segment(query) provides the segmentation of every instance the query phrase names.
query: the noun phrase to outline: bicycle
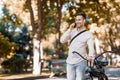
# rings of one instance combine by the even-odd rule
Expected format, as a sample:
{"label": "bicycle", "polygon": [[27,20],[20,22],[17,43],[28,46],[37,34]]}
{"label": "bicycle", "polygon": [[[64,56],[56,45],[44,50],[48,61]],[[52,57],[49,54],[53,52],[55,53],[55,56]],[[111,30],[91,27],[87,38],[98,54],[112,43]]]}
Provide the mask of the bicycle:
{"label": "bicycle", "polygon": [[[85,73],[86,77],[85,75],[85,80],[93,80],[94,77],[95,79],[95,77],[99,79],[97,80],[108,80],[108,78],[106,74],[105,75],[105,71],[104,67],[108,65],[108,60],[104,59],[106,60],[101,60],[100,58],[103,54],[108,53],[114,53],[114,51],[107,51],[103,52],[100,54],[96,56],[95,57],[93,60],[93,65],[89,64],[91,65],[87,66],[87,70],[86,68]],[[85,60],[88,60],[85,58],[77,52],[75,51],[73,51],[74,55],[76,53],[77,54]]]}

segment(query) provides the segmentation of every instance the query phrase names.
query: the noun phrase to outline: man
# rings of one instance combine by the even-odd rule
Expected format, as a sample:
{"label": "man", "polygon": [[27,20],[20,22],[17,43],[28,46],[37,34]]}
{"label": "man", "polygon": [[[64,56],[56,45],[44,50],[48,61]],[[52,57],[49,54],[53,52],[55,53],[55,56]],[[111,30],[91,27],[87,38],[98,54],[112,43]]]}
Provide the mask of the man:
{"label": "man", "polygon": [[[83,59],[83,58],[78,55],[73,53],[75,51],[82,55],[83,56],[89,61],[91,61],[93,56],[94,56],[94,43],[92,33],[88,32],[90,31],[86,31],[82,33],[73,40],[69,46],[68,56],[66,61],[67,63],[67,79],[70,80],[83,80],[84,72],[85,68],[87,65],[87,61]],[[80,32],[86,29],[84,25],[86,21],[86,14],[83,12],[81,12],[77,14],[75,19],[75,23],[72,23],[67,31],[62,35],[61,40],[60,38],[61,43],[64,43],[68,41],[69,40],[70,40]],[[87,53],[86,48],[88,44],[89,54],[88,56]]]}

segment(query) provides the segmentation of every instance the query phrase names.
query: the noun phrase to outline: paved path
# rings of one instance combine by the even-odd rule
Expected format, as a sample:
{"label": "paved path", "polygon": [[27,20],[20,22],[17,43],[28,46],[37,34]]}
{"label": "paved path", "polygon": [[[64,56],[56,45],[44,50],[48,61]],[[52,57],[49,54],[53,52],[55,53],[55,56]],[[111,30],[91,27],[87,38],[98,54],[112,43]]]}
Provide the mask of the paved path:
{"label": "paved path", "polygon": [[109,76],[116,77],[120,77],[120,68],[109,68],[107,69],[106,70],[106,74]]}
{"label": "paved path", "polygon": [[[60,79],[56,78],[53,78],[49,79],[34,79],[37,80],[66,80],[68,79],[62,78]],[[110,77],[109,80],[120,80],[120,78],[118,78]],[[97,80],[99,79],[95,79],[93,80]]]}
{"label": "paved path", "polygon": [[[0,80],[67,80],[66,77],[55,77],[49,78],[49,75],[38,76],[34,76],[31,74],[19,74],[17,75],[11,75],[1,76],[0,74]],[[109,79],[110,80],[120,80],[120,68],[108,68],[110,69],[106,69],[106,74],[108,75]],[[98,79],[93,79],[96,80]]]}

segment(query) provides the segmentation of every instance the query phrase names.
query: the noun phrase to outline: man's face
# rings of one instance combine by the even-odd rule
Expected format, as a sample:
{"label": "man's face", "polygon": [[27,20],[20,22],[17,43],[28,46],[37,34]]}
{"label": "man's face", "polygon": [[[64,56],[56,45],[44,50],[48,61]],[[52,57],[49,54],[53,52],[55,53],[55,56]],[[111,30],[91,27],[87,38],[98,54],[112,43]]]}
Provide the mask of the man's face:
{"label": "man's face", "polygon": [[83,17],[84,16],[78,15],[78,17],[77,15],[75,20],[76,26],[77,28],[82,27],[84,26],[85,20]]}

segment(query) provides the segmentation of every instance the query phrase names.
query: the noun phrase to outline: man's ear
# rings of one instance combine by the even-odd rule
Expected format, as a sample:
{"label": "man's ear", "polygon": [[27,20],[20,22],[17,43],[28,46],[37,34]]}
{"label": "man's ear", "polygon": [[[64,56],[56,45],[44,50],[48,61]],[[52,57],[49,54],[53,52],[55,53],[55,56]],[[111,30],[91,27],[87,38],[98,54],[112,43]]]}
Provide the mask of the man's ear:
{"label": "man's ear", "polygon": [[84,19],[84,24],[86,21],[86,19]]}

